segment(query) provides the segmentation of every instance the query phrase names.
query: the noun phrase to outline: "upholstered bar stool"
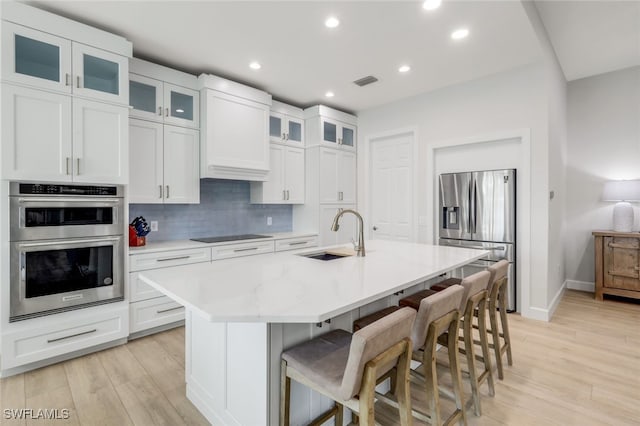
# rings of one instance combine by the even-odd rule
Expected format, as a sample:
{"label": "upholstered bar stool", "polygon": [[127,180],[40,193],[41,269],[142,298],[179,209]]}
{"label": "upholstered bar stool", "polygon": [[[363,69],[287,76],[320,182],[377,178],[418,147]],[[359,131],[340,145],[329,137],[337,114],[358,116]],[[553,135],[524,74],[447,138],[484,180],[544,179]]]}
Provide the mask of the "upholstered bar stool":
{"label": "upholstered bar stool", "polygon": [[[507,356],[508,365],[513,365],[510,336],[508,323],[506,295],[508,279],[508,272],[509,262],[504,259],[487,268],[491,275],[491,283],[489,291],[488,305],[491,330],[488,330],[492,336],[492,342],[489,346],[494,349],[499,379],[504,380],[502,357],[506,352]],[[500,324],[502,331],[499,330],[498,320],[500,320]]]}
{"label": "upholstered bar stool", "polygon": [[395,405],[399,407],[401,425],[412,425],[411,404],[409,389],[409,374],[412,346],[410,336],[416,313],[413,309],[403,308],[352,334],[342,330],[333,330],[323,335],[289,349],[282,354],[281,373],[281,403],[280,422],[281,426],[289,425],[290,403],[290,383],[292,379],[334,400],[334,407],[314,420],[311,425],[320,425],[335,416],[335,425],[343,425],[343,407],[345,406],[359,415],[361,425],[374,426],[375,385],[378,379],[394,368],[396,373]]}

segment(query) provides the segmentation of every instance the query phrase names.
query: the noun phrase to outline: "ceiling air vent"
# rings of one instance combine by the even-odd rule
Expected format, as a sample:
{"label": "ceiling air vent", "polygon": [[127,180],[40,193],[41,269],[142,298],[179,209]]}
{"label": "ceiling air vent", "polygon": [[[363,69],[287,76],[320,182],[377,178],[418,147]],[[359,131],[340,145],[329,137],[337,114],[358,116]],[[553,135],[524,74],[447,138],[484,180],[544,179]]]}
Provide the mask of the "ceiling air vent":
{"label": "ceiling air vent", "polygon": [[355,84],[361,87],[377,82],[379,80],[375,77],[370,75],[359,79],[353,82]]}

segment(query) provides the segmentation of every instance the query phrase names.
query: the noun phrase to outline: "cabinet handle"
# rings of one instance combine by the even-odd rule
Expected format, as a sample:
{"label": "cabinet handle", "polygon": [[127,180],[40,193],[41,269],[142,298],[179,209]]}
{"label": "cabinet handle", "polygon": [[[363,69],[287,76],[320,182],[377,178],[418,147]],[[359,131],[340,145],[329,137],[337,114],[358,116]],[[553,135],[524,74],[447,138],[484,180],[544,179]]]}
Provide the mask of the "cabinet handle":
{"label": "cabinet handle", "polygon": [[289,135],[290,134],[286,133],[286,138],[287,142],[289,139]]}
{"label": "cabinet handle", "polygon": [[258,247],[252,247],[250,248],[238,249],[234,249],[234,252],[242,252],[258,250]]}
{"label": "cabinet handle", "polygon": [[170,196],[170,190],[169,185],[166,185],[166,198],[168,199]]}
{"label": "cabinet handle", "polygon": [[78,158],[76,160],[77,165],[76,170],[76,175],[80,175],[80,160],[82,159]]}
{"label": "cabinet handle", "polygon": [[188,259],[192,256],[178,256],[180,257],[163,258],[155,260],[158,262],[168,261],[179,260]]}
{"label": "cabinet handle", "polygon": [[302,245],[307,243],[307,241],[298,241],[300,242],[295,242],[289,243],[289,247],[290,246]]}
{"label": "cabinet handle", "polygon": [[169,108],[165,108],[165,117],[169,117]]}
{"label": "cabinet handle", "polygon": [[94,329],[86,331],[67,336],[53,339],[49,339],[48,338],[47,343],[52,343],[63,340],[79,336],[90,334],[97,331],[97,329]]}
{"label": "cabinet handle", "polygon": [[71,85],[71,81],[70,77],[71,77],[69,73],[66,73],[65,76],[65,86],[69,86]]}
{"label": "cabinet handle", "polygon": [[283,132],[282,135],[282,140],[286,140],[286,133]]}
{"label": "cabinet handle", "polygon": [[285,191],[287,192],[287,200],[291,199],[290,198],[290,191],[289,190]]}
{"label": "cabinet handle", "polygon": [[81,88],[80,80],[81,81],[80,75],[79,77],[78,75],[76,79],[77,81],[77,88]]}
{"label": "cabinet handle", "polygon": [[159,198],[162,199],[163,197],[163,186],[161,185],[159,185]]}
{"label": "cabinet handle", "polygon": [[70,157],[66,157],[66,175],[69,175],[70,173]]}
{"label": "cabinet handle", "polygon": [[162,106],[159,106],[158,109],[158,115],[161,116],[162,116]]}
{"label": "cabinet handle", "polygon": [[184,308],[181,306],[177,306],[179,307],[175,307],[161,310],[157,310],[157,314],[165,313],[171,311],[178,310]]}

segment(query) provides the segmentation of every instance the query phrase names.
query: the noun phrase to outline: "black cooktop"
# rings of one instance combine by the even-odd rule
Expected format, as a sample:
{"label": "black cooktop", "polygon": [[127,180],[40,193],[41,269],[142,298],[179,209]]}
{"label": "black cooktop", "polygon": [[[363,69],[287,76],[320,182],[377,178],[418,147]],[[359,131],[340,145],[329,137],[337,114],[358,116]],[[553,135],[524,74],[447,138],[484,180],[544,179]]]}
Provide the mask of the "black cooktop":
{"label": "black cooktop", "polygon": [[212,243],[232,241],[254,239],[267,238],[271,238],[271,236],[254,234],[245,234],[241,235],[224,236],[214,237],[210,237],[194,238],[190,240],[200,242],[207,243]]}

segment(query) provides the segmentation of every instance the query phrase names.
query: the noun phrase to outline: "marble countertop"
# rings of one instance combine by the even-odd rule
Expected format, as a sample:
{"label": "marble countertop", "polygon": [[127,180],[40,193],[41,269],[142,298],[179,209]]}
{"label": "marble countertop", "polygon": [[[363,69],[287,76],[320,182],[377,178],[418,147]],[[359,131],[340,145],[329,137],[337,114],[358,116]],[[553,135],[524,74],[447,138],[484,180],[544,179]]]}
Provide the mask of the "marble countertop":
{"label": "marble countertop", "polygon": [[258,255],[140,272],[138,278],[211,322],[245,322],[312,323],[326,320],[414,285],[486,256],[489,251],[379,240],[367,241],[367,257],[352,256],[328,261],[322,261],[301,256],[299,254],[320,252],[321,248]]}
{"label": "marble countertop", "polygon": [[318,234],[315,232],[287,232],[285,233],[265,233],[262,235],[269,235],[269,238],[251,239],[213,243],[206,243],[189,240],[174,240],[168,241],[150,242],[141,247],[129,247],[129,256],[146,253],[163,252],[161,251],[188,249],[192,248],[207,247],[234,244],[242,242],[268,241],[302,237],[312,237]]}

